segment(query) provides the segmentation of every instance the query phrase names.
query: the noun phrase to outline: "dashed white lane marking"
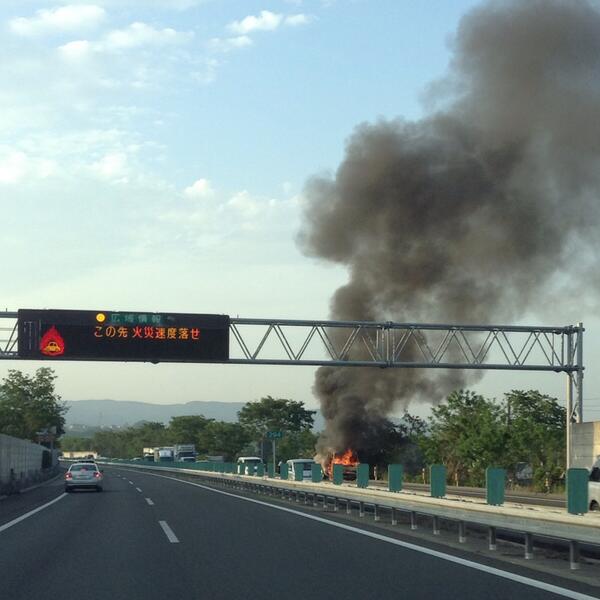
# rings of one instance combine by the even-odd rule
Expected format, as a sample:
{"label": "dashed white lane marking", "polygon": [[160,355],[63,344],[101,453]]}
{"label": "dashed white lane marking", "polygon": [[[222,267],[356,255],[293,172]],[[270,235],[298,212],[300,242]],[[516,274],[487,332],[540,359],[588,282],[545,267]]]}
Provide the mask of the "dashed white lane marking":
{"label": "dashed white lane marking", "polygon": [[182,484],[189,485],[203,489],[207,491],[263,506],[276,510],[293,514],[299,517],[315,521],[330,526],[338,528],[401,547],[438,558],[456,564],[493,575],[575,600],[598,600],[598,598],[587,594],[531,578],[466,559],[401,540],[334,521],[281,506],[276,505],[217,489],[204,485],[168,476],[151,473],[143,473],[147,475],[172,480]]}
{"label": "dashed white lane marking", "polygon": [[170,543],[179,543],[179,541],[175,534],[170,527],[166,521],[159,521],[159,523],[164,532],[168,539]]}
{"label": "dashed white lane marking", "polygon": [[138,487],[136,487],[136,490],[141,493],[143,491]]}
{"label": "dashed white lane marking", "polygon": [[148,504],[148,505],[153,506],[154,504],[154,502],[149,498],[145,498],[145,499]]}
{"label": "dashed white lane marking", "polygon": [[38,507],[0,526],[0,532],[4,531],[38,512],[48,507],[57,502],[68,495],[67,493],[63,493],[57,497],[49,502]]}
{"label": "dashed white lane marking", "polygon": [[133,482],[129,480],[129,482],[128,480],[129,484],[133,485]]}

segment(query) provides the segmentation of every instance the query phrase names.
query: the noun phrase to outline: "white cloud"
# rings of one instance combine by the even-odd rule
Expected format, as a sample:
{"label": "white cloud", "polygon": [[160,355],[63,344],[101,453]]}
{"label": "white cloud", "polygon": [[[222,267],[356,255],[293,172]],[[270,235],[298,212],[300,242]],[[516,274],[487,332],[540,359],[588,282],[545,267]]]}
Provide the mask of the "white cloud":
{"label": "white cloud", "polygon": [[189,198],[196,199],[205,198],[209,198],[213,196],[214,192],[212,188],[209,180],[201,178],[188,187],[184,191],[184,195]]}
{"label": "white cloud", "polygon": [[285,25],[293,26],[297,26],[307,24],[311,21],[310,17],[304,14],[297,14],[291,15],[286,17],[284,21]]}
{"label": "white cloud", "polygon": [[121,152],[114,152],[105,155],[102,159],[92,164],[92,171],[94,172],[103,179],[118,180],[126,180],[125,176],[127,175],[127,156]]}
{"label": "white cloud", "polygon": [[228,29],[234,33],[241,35],[245,35],[257,31],[274,31],[282,25],[295,26],[310,23],[310,18],[302,13],[298,14],[285,16],[281,14],[272,12],[267,10],[262,10],[258,16],[249,15],[239,21],[234,21],[228,25]]}
{"label": "white cloud", "polygon": [[193,32],[179,32],[171,28],[157,29],[142,22],[135,22],[125,29],[119,30],[114,30],[108,33],[102,47],[109,50],[117,50],[134,48],[149,45],[163,45],[176,44],[188,41],[193,36]]}
{"label": "white cloud", "polygon": [[208,45],[209,49],[215,52],[220,52],[224,53],[245,47],[251,46],[253,43],[252,39],[246,35],[225,38],[215,38],[211,39]]}
{"label": "white cloud", "polygon": [[59,52],[64,59],[71,61],[81,61],[87,57],[92,49],[92,44],[86,40],[76,40],[63,45],[58,48]]}
{"label": "white cloud", "polygon": [[23,17],[12,19],[9,23],[9,27],[16,35],[33,36],[56,32],[62,32],[77,31],[94,27],[98,25],[105,19],[106,13],[102,7],[94,5],[68,5],[51,9],[38,10],[34,16],[29,18]]}
{"label": "white cloud", "polygon": [[14,184],[24,178],[27,172],[28,164],[27,156],[22,152],[18,151],[14,151],[9,153],[0,159],[0,184]]}
{"label": "white cloud", "polygon": [[44,179],[57,173],[57,163],[53,160],[33,157],[20,150],[18,151],[14,150],[6,153],[0,159],[0,184],[14,184],[22,182],[25,178],[32,179]]}
{"label": "white cloud", "polygon": [[243,190],[234,194],[227,203],[227,206],[239,214],[243,220],[253,220],[262,214],[269,207],[269,201],[265,202],[253,197],[247,190]]}
{"label": "white cloud", "polygon": [[264,10],[257,16],[250,15],[239,21],[233,21],[228,27],[232,32],[243,35],[256,31],[270,31],[278,28],[283,19],[283,15]]}

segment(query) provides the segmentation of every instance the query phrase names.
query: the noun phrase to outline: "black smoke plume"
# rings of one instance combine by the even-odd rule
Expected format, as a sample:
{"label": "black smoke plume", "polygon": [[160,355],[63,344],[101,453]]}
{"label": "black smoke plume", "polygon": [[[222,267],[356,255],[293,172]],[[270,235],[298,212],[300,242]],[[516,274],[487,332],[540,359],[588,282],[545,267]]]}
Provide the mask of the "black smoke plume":
{"label": "black smoke plume", "polygon": [[[347,143],[346,155],[334,176],[315,177],[306,184],[305,195],[307,200],[300,243],[306,254],[348,266],[349,282],[335,292],[331,302],[331,317],[342,320],[476,323],[507,322],[556,300],[548,291],[560,278],[576,288],[584,277],[588,286],[599,280],[591,268],[598,257],[598,239],[600,175],[600,13],[586,0],[517,0],[485,3],[462,18],[455,37],[448,76],[430,88],[430,113],[420,121],[393,120],[359,125]],[[465,372],[323,368],[317,371],[315,387],[327,425],[319,451],[324,454],[350,447],[368,454],[377,442],[377,432],[394,406],[406,406],[413,398],[437,403],[448,392],[467,383]]]}

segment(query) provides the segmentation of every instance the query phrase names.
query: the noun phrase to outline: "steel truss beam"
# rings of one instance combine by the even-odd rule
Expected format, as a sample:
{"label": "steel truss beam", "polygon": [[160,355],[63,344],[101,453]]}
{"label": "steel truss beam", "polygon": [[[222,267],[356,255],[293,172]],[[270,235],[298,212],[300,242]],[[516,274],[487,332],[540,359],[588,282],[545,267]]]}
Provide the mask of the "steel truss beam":
{"label": "steel truss beam", "polygon": [[[244,364],[406,368],[478,369],[565,372],[568,376],[567,403],[570,422],[581,422],[583,417],[583,325],[557,327],[435,324],[383,322],[290,320],[232,318],[230,326],[231,340],[230,364]],[[18,334],[16,312],[0,313],[0,359],[17,359]]]}
{"label": "steel truss beam", "polygon": [[[435,324],[381,322],[285,320],[232,318],[230,326],[231,340],[231,364],[253,364],[331,366],[368,366],[384,368],[432,368],[518,370],[563,372],[572,374],[573,386],[577,389],[581,386],[583,326],[548,327],[524,326]],[[0,313],[0,359],[17,359],[18,333],[16,312]]]}

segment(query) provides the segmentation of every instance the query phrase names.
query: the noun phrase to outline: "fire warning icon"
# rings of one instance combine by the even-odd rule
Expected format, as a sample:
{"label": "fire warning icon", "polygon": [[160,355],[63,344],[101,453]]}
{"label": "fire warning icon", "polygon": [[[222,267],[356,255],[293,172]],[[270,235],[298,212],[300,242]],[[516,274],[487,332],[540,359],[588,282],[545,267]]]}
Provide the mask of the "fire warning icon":
{"label": "fire warning icon", "polygon": [[42,336],[40,343],[40,350],[42,354],[52,357],[63,355],[65,350],[65,342],[54,325]]}

